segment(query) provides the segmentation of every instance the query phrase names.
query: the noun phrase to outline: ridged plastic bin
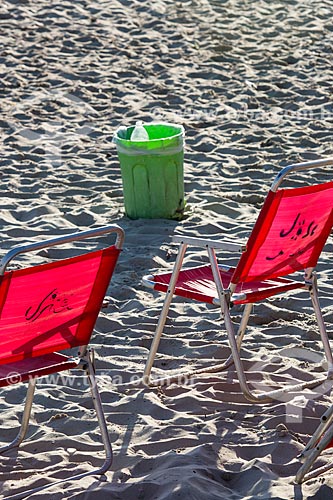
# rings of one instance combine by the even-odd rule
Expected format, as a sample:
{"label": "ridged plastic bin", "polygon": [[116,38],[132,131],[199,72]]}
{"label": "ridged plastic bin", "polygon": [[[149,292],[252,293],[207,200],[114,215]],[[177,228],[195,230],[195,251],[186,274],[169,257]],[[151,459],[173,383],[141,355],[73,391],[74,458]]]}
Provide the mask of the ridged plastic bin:
{"label": "ridged plastic bin", "polygon": [[149,136],[149,141],[131,141],[130,138],[134,127],[121,127],[115,132],[114,141],[116,143],[122,178],[125,210],[126,215],[131,219],[144,218],[154,218],[181,219],[184,211],[184,175],[183,170],[184,148],[184,130],[182,126],[165,123],[144,124]]}

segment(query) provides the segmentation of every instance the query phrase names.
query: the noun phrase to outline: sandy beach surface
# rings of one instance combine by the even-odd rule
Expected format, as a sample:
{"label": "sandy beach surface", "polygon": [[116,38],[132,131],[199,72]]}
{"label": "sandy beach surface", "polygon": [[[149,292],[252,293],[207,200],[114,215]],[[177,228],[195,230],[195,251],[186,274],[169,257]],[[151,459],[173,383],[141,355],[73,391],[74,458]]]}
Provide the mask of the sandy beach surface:
{"label": "sandy beach surface", "polygon": [[[289,400],[254,406],[242,396],[233,367],[226,373],[196,377],[190,383],[157,389],[126,385],[142,374],[163,297],[140,284],[143,274],[171,267],[178,248],[170,242],[173,233],[204,237],[246,239],[274,177],[282,165],[332,155],[332,68],[333,6],[331,0],[192,0],[184,1],[162,0],[2,0],[0,7],[0,138],[1,249],[3,253],[14,245],[117,222],[124,228],[127,237],[108,293],[110,302],[97,321],[94,338],[98,379],[115,457],[105,483],[93,476],[51,487],[28,498],[153,500],[333,499],[333,475],[328,473],[299,487],[292,482],[300,463],[296,458],[331,402],[330,390],[306,391]],[[43,378],[38,384],[29,433],[20,449],[9,452],[1,458],[0,489],[1,498],[85,471],[101,464],[103,452],[87,386],[79,373],[71,386],[64,374],[64,385]],[[137,121],[165,121],[184,125],[186,137],[184,172],[186,210],[183,220],[131,220],[124,215],[122,183],[113,134],[120,125],[130,126]],[[244,343],[245,366],[255,389],[266,389],[276,380],[298,381],[320,372],[323,359],[313,310],[306,293],[272,299],[256,305]],[[229,354],[218,309],[176,299],[157,358],[155,372],[201,366]],[[0,396],[0,442],[5,445],[16,435],[26,390],[23,384],[1,390]],[[333,336],[332,287],[332,242],[328,243],[318,266],[321,304],[328,332]],[[305,355],[282,360],[280,351],[289,347]],[[185,262],[195,264],[205,262],[204,252],[196,251]],[[278,377],[260,378],[264,364],[268,373],[277,370]],[[317,180],[331,179],[331,171],[319,172]],[[72,256],[71,249],[63,248],[56,256]],[[295,185],[308,182],[307,174],[301,174]],[[232,316],[238,321],[242,309],[234,307]],[[48,261],[42,253],[36,260]]]}

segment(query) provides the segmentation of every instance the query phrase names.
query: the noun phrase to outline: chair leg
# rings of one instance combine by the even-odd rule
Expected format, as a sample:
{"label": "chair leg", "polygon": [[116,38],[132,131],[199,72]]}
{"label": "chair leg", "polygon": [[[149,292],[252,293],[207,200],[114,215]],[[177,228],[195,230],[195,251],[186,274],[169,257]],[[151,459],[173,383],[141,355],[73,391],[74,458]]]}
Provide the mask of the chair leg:
{"label": "chair leg", "polygon": [[257,396],[250,392],[247,382],[241,358],[240,357],[240,349],[241,343],[249,317],[251,309],[250,307],[245,309],[241,323],[240,331],[241,335],[238,343],[230,315],[228,295],[224,290],[218,267],[218,265],[215,253],[213,249],[209,247],[208,252],[213,275],[220,303],[221,310],[221,314],[224,319],[228,337],[229,344],[231,349],[231,355],[234,362],[236,371],[241,388],[244,395],[251,402],[270,402],[272,398],[268,398],[263,395]]}
{"label": "chair leg", "polygon": [[[246,304],[237,334],[235,334],[234,327],[230,317],[229,304],[222,283],[215,254],[213,249],[209,248],[208,253],[221,306],[221,313],[224,318],[231,354],[223,364],[216,365],[188,372],[180,373],[176,375],[151,380],[150,374],[164,328],[172,298],[186,249],[186,245],[184,243],[179,251],[161,313],[150,350],[144,371],[142,382],[146,385],[151,386],[157,386],[168,383],[184,381],[189,377],[202,374],[218,372],[224,370],[234,363],[241,388],[244,395],[250,402],[257,403],[263,403],[270,402],[277,399],[285,400],[287,394],[291,392],[303,391],[305,388],[312,389],[322,384],[327,380],[326,376],[322,378],[296,384],[292,386],[287,386],[258,394],[255,394],[250,391],[240,356],[240,351],[241,345],[253,304]],[[311,298],[315,311],[327,360],[329,365],[329,375],[333,373],[333,360],[328,338],[327,334],[320,310],[316,285],[313,278],[313,285],[310,290]]]}
{"label": "chair leg", "polygon": [[[160,317],[147,362],[143,378],[143,383],[148,386],[158,386],[163,384],[176,382],[180,383],[190,377],[198,375],[220,372],[230,367],[234,362],[233,356],[232,354],[222,363],[190,371],[164,377],[153,379],[150,376],[151,371],[165,322],[169,307],[166,307],[166,310],[162,311]],[[236,338],[237,348],[239,350],[245,333],[248,320],[252,308],[252,304],[246,304],[239,327]]]}
{"label": "chair leg", "polygon": [[112,464],[113,458],[112,446],[110,440],[108,432],[100,395],[97,384],[95,373],[95,366],[92,360],[91,351],[87,353],[87,360],[88,364],[87,375],[89,381],[91,394],[99,425],[106,456],[104,464],[96,471],[91,472],[91,474],[104,474],[108,470],[109,470]]}
{"label": "chair leg", "polygon": [[311,299],[315,313],[325,353],[328,364],[328,379],[333,375],[333,360],[332,353],[327,333],[321,310],[319,301],[316,275],[313,273],[311,277],[311,281],[312,283],[309,290]]}
{"label": "chair leg", "polygon": [[238,350],[240,350],[241,345],[247,326],[250,315],[252,310],[253,304],[251,303],[246,303],[244,309],[243,314],[241,320],[238,330],[237,335],[237,342]]}
{"label": "chair leg", "polygon": [[316,477],[325,471],[329,470],[333,467],[332,463],[309,472],[317,458],[330,442],[333,436],[333,427],[329,428],[333,422],[333,406],[331,406],[324,414],[321,418],[321,422],[301,454],[298,457],[300,461],[305,461],[296,474],[295,482],[299,484],[309,479]]}
{"label": "chair leg", "polygon": [[179,274],[183,261],[187,246],[186,244],[181,244],[179,250],[174,266],[172,274],[161,312],[156,329],[149,353],[146,363],[142,380],[145,385],[150,385],[150,375],[153,364],[158,348],[163,331],[174,292]]}
{"label": "chair leg", "polygon": [[244,395],[250,402],[257,403],[255,402],[263,403],[270,402],[277,399],[285,400],[287,394],[291,392],[296,392],[301,391],[307,388],[311,389],[316,387],[327,381],[327,377],[320,378],[305,382],[261,393],[257,395],[250,391],[243,366],[240,356],[240,350],[236,338],[226,299],[225,298],[224,313],[224,317],[229,343],[232,353],[239,382]]}
{"label": "chair leg", "polygon": [[325,433],[327,428],[332,424],[333,420],[333,405],[321,416],[320,423],[308,443],[305,447],[303,451],[298,458],[301,460],[305,458],[313,448],[320,440],[322,435]]}
{"label": "chair leg", "polygon": [[[192,376],[208,373],[213,373],[222,371],[231,366],[234,362],[232,353],[223,363],[188,372],[184,372],[173,376],[164,377],[153,380],[150,378],[151,371],[161,338],[166,321],[179,273],[180,272],[186,250],[186,244],[181,244],[178,255],[176,260],[166,296],[163,305],[149,353],[145,367],[142,382],[148,386],[157,386],[166,383],[178,382]],[[237,334],[237,348],[240,349],[241,344],[252,308],[252,304],[246,304],[244,310]],[[218,281],[217,288],[219,295],[221,295],[221,288],[220,277],[215,256],[213,250],[209,248],[209,257],[216,276],[214,281]]]}
{"label": "chair leg", "polygon": [[97,475],[101,476],[101,480],[106,480],[104,475],[111,466],[113,459],[112,447],[108,433],[104,413],[95,375],[95,369],[93,361],[93,354],[91,349],[82,358],[83,364],[85,364],[85,368],[89,383],[94,406],[96,412],[106,456],[104,462],[100,468],[94,470],[79,474],[39,487],[28,490],[6,498],[6,500],[21,500],[32,494],[42,491],[52,486],[58,485],[73,480],[81,479],[91,475]]}
{"label": "chair leg", "polygon": [[[236,343],[238,352],[240,351],[242,342],[247,326],[250,314],[252,310],[253,304],[248,302],[245,306],[237,332],[236,337]],[[234,358],[232,352],[231,353],[224,363],[200,370],[197,374],[204,373],[209,373],[222,371],[234,364]]]}
{"label": "chair leg", "polygon": [[20,429],[18,434],[14,440],[9,444],[5,446],[0,448],[0,452],[1,454],[12,448],[19,446],[24,439],[26,435],[29,423],[30,416],[36,384],[36,378],[31,378],[29,380],[26,398]]}
{"label": "chair leg", "polygon": [[249,389],[240,355],[240,347],[237,343],[236,334],[235,336],[234,327],[230,315],[230,313],[226,298],[224,298],[224,302],[223,311],[225,324],[228,336],[229,344],[231,349],[232,355],[234,361],[237,374],[241,389],[244,395],[249,401],[254,402],[270,402],[272,398],[267,398],[262,395],[256,397]]}

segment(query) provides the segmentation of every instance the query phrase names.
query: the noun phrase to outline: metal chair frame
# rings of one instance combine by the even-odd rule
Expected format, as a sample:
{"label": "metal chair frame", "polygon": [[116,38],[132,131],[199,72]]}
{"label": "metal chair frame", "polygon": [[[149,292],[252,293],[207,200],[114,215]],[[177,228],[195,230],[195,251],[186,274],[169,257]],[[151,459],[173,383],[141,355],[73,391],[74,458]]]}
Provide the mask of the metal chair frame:
{"label": "metal chair frame", "polygon": [[[174,382],[180,382],[185,380],[189,377],[201,374],[218,372],[226,369],[234,363],[242,392],[247,399],[252,402],[265,403],[283,397],[288,393],[302,390],[306,388],[314,388],[333,376],[333,358],[331,349],[319,303],[316,273],[313,268],[305,269],[304,284],[301,288],[308,290],[315,313],[328,366],[327,376],[302,383],[278,389],[255,394],[250,390],[240,355],[241,345],[251,312],[253,303],[246,303],[238,329],[236,334],[230,314],[230,308],[233,301],[242,299],[242,294],[236,294],[232,283],[228,289],[224,289],[219,270],[216,254],[216,250],[234,251],[241,253],[245,250],[244,244],[225,241],[214,241],[198,238],[179,236],[173,236],[172,241],[180,245],[161,312],[143,373],[143,383],[148,386],[157,386]],[[176,286],[178,277],[181,270],[186,250],[189,245],[206,248],[218,296],[213,300],[213,304],[219,305],[226,329],[231,354],[224,363],[166,377],[152,378],[151,372]],[[296,172],[324,166],[333,165],[333,157],[314,161],[290,165],[282,169],[273,181],[270,191],[276,192],[287,175]],[[155,283],[151,274],[143,278],[143,284],[154,290]]]}
{"label": "metal chair frame", "polygon": [[[112,446],[108,432],[100,395],[96,379],[96,374],[94,358],[94,350],[85,346],[81,346],[78,353],[78,357],[75,361],[75,367],[83,370],[87,377],[90,387],[90,391],[100,430],[105,453],[105,458],[103,463],[99,468],[39,487],[8,497],[12,500],[16,500],[24,498],[32,494],[43,490],[52,486],[66,482],[70,480],[77,480],[92,475],[97,475],[102,477],[110,468],[112,464],[113,458]],[[19,254],[30,252],[63,244],[114,233],[116,236],[115,248],[121,250],[124,238],[124,231],[116,224],[107,226],[77,233],[63,236],[41,242],[18,246],[10,250],[2,259],[0,263],[0,276],[4,274],[9,263]],[[21,423],[18,434],[11,443],[0,448],[0,455],[12,449],[19,447],[27,433],[36,385],[37,377],[29,376],[27,392]]]}

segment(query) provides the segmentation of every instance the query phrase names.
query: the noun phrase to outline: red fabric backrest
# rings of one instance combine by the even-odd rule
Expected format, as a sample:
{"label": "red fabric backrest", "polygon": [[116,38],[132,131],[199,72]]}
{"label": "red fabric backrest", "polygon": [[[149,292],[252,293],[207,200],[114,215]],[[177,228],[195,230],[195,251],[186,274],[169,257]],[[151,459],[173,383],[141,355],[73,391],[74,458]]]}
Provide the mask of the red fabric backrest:
{"label": "red fabric backrest", "polygon": [[34,357],[64,349],[88,344],[120,251],[113,246],[102,250],[88,253],[75,257],[19,270],[7,272],[1,279],[0,290],[0,364],[18,361],[22,359]]}
{"label": "red fabric backrest", "polygon": [[333,182],[323,184],[291,189],[281,189],[275,193],[270,191],[265,202],[249,239],[246,250],[242,255],[231,281],[234,283],[273,278],[290,274],[308,267],[315,267],[319,256],[330,232],[333,224]]}

